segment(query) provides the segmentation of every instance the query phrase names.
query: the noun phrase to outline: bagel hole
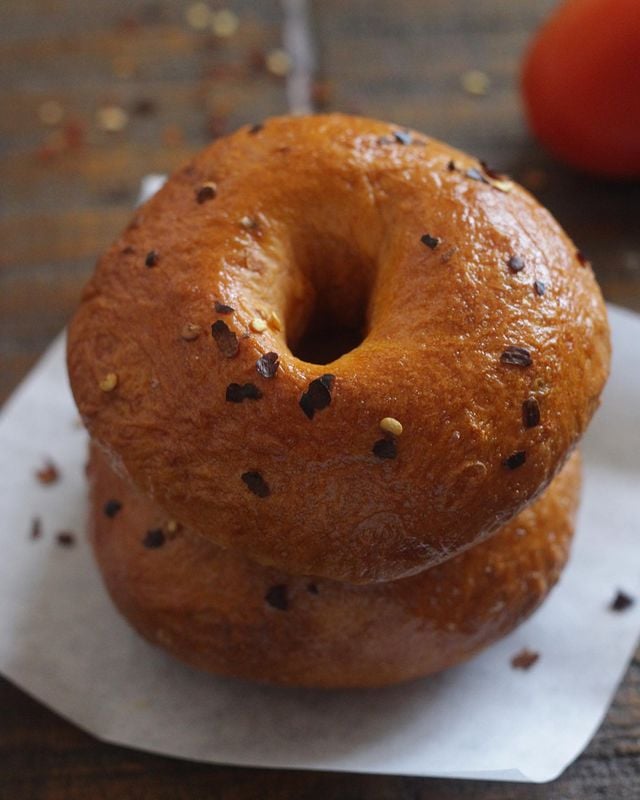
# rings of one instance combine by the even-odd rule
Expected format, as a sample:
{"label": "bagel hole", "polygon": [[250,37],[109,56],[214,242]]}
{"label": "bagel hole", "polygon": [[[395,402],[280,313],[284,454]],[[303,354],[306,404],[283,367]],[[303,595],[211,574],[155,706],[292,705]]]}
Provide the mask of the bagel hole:
{"label": "bagel hole", "polygon": [[365,339],[367,332],[367,319],[372,277],[374,272],[372,264],[367,263],[342,241],[325,238],[318,242],[307,263],[311,266],[306,273],[308,302],[304,313],[296,325],[289,327],[288,347],[295,357],[308,363],[326,365],[357,348]]}
{"label": "bagel hole", "polygon": [[364,319],[360,320],[359,324],[352,326],[345,326],[341,321],[331,317],[319,307],[316,307],[307,327],[303,334],[294,347],[290,347],[292,353],[301,360],[313,364],[324,365],[332,362],[358,347],[364,339]]}

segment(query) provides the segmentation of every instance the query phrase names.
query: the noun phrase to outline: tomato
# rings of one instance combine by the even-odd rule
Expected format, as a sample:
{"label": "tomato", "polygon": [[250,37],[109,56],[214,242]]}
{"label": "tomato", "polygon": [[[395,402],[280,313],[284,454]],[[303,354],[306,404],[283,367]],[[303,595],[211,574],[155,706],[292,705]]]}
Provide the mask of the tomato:
{"label": "tomato", "polygon": [[522,76],[522,88],[530,126],[542,143],[558,158],[579,169],[595,174],[612,177],[640,178],[640,0],[567,0],[556,10],[535,36],[525,58]]}

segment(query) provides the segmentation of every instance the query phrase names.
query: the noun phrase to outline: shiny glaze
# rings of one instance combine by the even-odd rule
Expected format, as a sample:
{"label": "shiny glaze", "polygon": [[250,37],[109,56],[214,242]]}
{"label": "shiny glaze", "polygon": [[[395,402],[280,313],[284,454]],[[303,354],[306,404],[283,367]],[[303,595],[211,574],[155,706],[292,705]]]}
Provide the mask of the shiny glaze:
{"label": "shiny glaze", "polygon": [[[583,433],[596,406],[609,368],[609,342],[605,308],[591,269],[578,261],[575,247],[548,212],[516,184],[507,193],[466,173],[484,174],[477,160],[415,132],[409,145],[394,140],[396,126],[351,116],[270,118],[255,135],[245,128],[205,149],[138,212],[128,229],[100,260],[69,331],[68,362],[73,392],[90,434],[116,457],[132,480],[171,514],[213,542],[285,571],[359,583],[393,579],[428,568],[485,539],[546,487]],[[364,342],[329,365],[308,364],[292,355],[317,302],[338,326],[364,316]],[[335,375],[331,405],[309,420],[298,406],[301,395],[323,372]],[[380,460],[372,452],[381,418],[398,418],[404,427],[394,460]],[[239,338],[238,356],[224,358],[208,331],[221,318]],[[254,381],[263,399],[235,404],[224,401],[227,385]],[[501,364],[500,355],[509,344],[527,347],[534,361],[527,369]],[[255,361],[270,350],[281,356],[277,376],[266,380],[256,374]],[[541,425],[523,428],[521,404],[533,394],[540,401]],[[262,499],[249,491],[240,476],[251,470],[260,472],[272,492]],[[275,310],[284,328],[252,333],[250,321]],[[214,181],[217,197],[199,204],[195,198],[199,186]],[[524,449],[527,463],[515,470],[505,470],[504,459]],[[117,372],[118,387],[107,394],[99,389],[102,375]],[[203,334],[187,342],[179,336],[186,323],[202,326]],[[515,274],[506,264],[513,255],[525,260],[525,268]],[[233,315],[216,314],[214,300],[233,306]],[[440,241],[434,250],[420,242],[426,232]],[[153,269],[143,264],[151,249],[159,255]],[[534,280],[546,283],[544,296],[534,291]]]}
{"label": "shiny glaze", "polygon": [[[158,549],[146,549],[142,543],[148,529],[169,528],[167,515],[112,471],[103,455],[94,449],[90,465],[92,543],[103,577],[116,606],[143,636],[194,666],[216,673],[281,684],[330,688],[379,686],[423,676],[464,661],[523,621],[539,605],[557,581],[569,551],[580,486],[580,460],[576,453],[542,496],[486,542],[428,571],[396,581],[358,586],[290,575],[259,566],[184,529],[166,535],[166,542]],[[286,609],[272,607],[265,599],[272,587],[285,587]],[[112,519],[104,514],[105,503],[116,498],[123,506]]]}

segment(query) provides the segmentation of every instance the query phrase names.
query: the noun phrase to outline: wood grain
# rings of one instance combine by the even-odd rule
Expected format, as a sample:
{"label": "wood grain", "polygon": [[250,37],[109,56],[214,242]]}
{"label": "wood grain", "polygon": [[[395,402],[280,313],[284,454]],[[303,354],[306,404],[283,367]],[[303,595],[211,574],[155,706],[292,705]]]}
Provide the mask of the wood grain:
{"label": "wood grain", "polygon": [[[226,2],[242,19],[238,34],[224,41],[190,29],[183,20],[187,3],[126,0],[4,0],[0,9],[0,109],[0,401],[7,395],[70,316],[97,254],[119,231],[129,215],[142,175],[172,170],[214,135],[285,109],[284,84],[263,70],[263,54],[280,43],[282,20],[277,0]],[[474,153],[532,187],[592,259],[607,298],[640,311],[640,186],[600,182],[571,173],[549,159],[528,135],[517,93],[518,66],[526,41],[556,0],[349,0],[317,0],[313,5],[314,33],[319,55],[317,105],[383,117],[416,127]],[[640,660],[637,656],[601,729],[582,757],[556,783],[540,786],[228,768],[167,759],[101,743],[49,711],[0,679],[0,800],[152,799],[282,800],[432,800],[597,800],[636,800],[640,795]],[[115,104],[128,112],[128,124],[120,133],[107,133],[96,124],[96,112],[106,104]],[[477,68],[489,75],[492,84],[485,96],[470,96],[461,87],[461,74]],[[65,119],[53,128],[42,124],[37,113],[47,99],[61,103]]]}

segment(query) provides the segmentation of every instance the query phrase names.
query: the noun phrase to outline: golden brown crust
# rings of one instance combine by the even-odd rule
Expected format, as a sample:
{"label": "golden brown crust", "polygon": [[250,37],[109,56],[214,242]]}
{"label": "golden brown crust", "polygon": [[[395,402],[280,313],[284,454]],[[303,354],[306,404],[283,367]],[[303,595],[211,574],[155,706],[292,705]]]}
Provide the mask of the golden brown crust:
{"label": "golden brown crust", "polygon": [[[184,529],[173,532],[166,515],[111,470],[104,456],[94,448],[90,468],[92,541],[101,571],[114,602],[140,633],[188,663],[215,673],[283,684],[325,687],[379,686],[426,675],[459,663],[513,629],[539,605],[557,580],[568,555],[580,485],[579,455],[575,454],[544,494],[489,540],[435,568],[398,581],[357,586],[284,574],[255,564]],[[146,548],[143,543],[150,530],[164,530],[164,540],[159,548]],[[108,502],[116,500],[122,505],[112,517],[103,513]]]}
{"label": "golden brown crust", "polygon": [[[125,234],[104,254],[69,330],[68,363],[74,396],[92,436],[111,452],[142,491],[202,535],[253,560],[291,572],[354,582],[386,580],[418,572],[481,541],[546,487],[587,426],[608,372],[609,344],[605,308],[590,268],[580,263],[575,248],[547,211],[519,186],[503,192],[469,156],[416,133],[407,145],[393,136],[394,126],[361,118],[330,116],[270,119],[257,134],[245,128],[205,149],[138,212]],[[366,337],[362,344],[325,367],[292,356],[316,301],[332,320],[346,324],[366,309]],[[334,374],[329,405],[309,420],[298,403],[311,382],[325,373]],[[371,450],[382,437],[378,422],[389,415],[404,424],[395,459],[380,459]],[[227,386],[253,382],[262,399],[226,402]],[[273,350],[281,363],[273,379],[258,375],[255,361]],[[502,363],[501,354],[512,345],[530,352],[531,366]],[[522,404],[536,397],[542,421],[534,428],[523,426]],[[275,311],[282,323],[254,333],[251,320]],[[527,462],[510,471],[504,462],[523,451]],[[104,392],[99,383],[109,373],[117,374],[117,386]],[[215,198],[197,193],[210,181],[216,183]],[[181,337],[185,325],[200,326],[201,335]],[[233,307],[234,313],[217,313],[215,300]],[[218,341],[210,335],[213,322],[220,328]]]}

